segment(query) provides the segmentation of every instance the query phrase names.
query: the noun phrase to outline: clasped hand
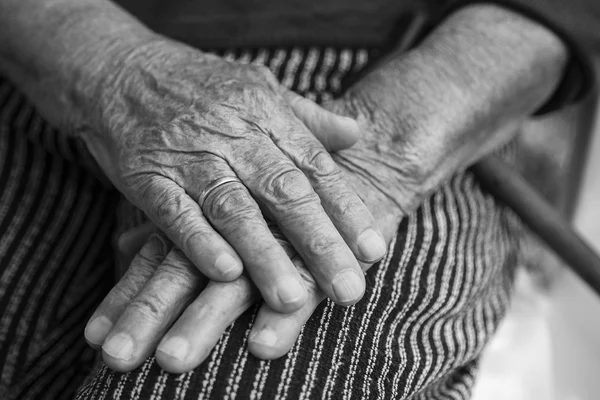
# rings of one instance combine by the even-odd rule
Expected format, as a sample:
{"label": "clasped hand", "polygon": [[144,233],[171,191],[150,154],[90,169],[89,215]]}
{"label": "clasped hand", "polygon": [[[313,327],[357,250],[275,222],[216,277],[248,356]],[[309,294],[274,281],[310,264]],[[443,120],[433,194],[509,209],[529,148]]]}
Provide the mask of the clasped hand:
{"label": "clasped hand", "polygon": [[[265,67],[233,63],[165,39],[158,39],[130,55],[112,74],[110,96],[101,99],[95,129],[82,129],[81,137],[108,178],[134,205],[142,209],[164,234],[161,240],[150,240],[151,246],[140,253],[145,268],[161,266],[155,273],[154,281],[165,279],[191,289],[201,280],[249,282],[247,277],[239,278],[244,270],[272,311],[288,313],[302,309],[310,300],[304,274],[308,275],[324,294],[343,306],[353,304],[361,298],[365,289],[365,279],[358,262],[374,263],[386,253],[385,241],[368,209],[344,179],[328,151],[349,146],[358,139],[358,125],[352,118],[338,116],[283,88]],[[146,295],[172,306],[181,306],[190,299],[171,299],[168,292],[157,291],[148,283],[128,306],[120,320],[103,317],[92,322],[85,333],[89,343],[101,345],[108,330],[119,330],[128,313],[152,313],[153,302]],[[153,341],[140,339],[132,332],[108,339],[104,346],[107,353],[129,365],[148,353]],[[300,271],[267,224],[268,219],[306,264],[306,271]],[[135,261],[130,270],[139,282],[152,271],[139,272]],[[118,295],[131,301],[130,287],[117,286]],[[213,184],[225,180],[227,184]]]}
{"label": "clasped hand", "polygon": [[[155,349],[158,362],[167,372],[186,372],[203,362],[226,328],[261,296],[264,300],[249,336],[249,350],[261,358],[276,358],[288,351],[313,311],[326,296],[341,304],[351,304],[361,297],[365,286],[358,259],[365,269],[382,256],[401,218],[412,210],[449,177],[514,137],[520,124],[549,96],[561,73],[565,58],[564,49],[551,33],[514,14],[507,25],[504,10],[491,6],[469,7],[453,15],[412,53],[394,58],[364,78],[341,99],[327,105],[333,114],[282,89],[264,68],[231,64],[176,44],[152,46],[141,52],[143,62],[129,63],[114,80],[120,88],[102,104],[99,128],[83,135],[92,154],[115,185],[156,223],[158,233],[151,234],[123,277],[98,308],[86,328],[86,337],[93,346],[102,346],[104,361],[112,368],[124,372],[139,366]],[[210,199],[200,199],[203,190],[217,178],[237,176],[243,184],[226,185]],[[355,145],[332,156],[325,151],[349,147],[359,135],[355,121],[336,116],[347,115],[359,122],[361,138]],[[517,65],[506,54],[516,49],[523,55]],[[532,40],[523,41],[519,31],[528,31]],[[477,55],[479,63],[472,63],[463,54]],[[149,232],[140,229],[141,244]],[[247,274],[240,275],[242,260]]]}
{"label": "clasped hand", "polygon": [[[339,117],[284,89],[265,67],[233,63],[165,39],[153,42],[137,53],[114,74],[114,93],[103,102],[99,129],[86,131],[82,137],[108,177],[132,203],[142,209],[205,276],[217,281],[230,281],[240,276],[244,267],[267,303],[280,313],[298,310],[306,301],[307,293],[299,273],[267,227],[263,214],[273,221],[298,252],[323,291],[338,303],[348,305],[360,300],[364,290],[364,279],[357,260],[373,263],[385,254],[385,243],[366,207],[346,182],[326,149],[318,140],[319,136],[350,143],[356,140],[359,128],[352,119]],[[215,182],[229,181],[213,188]]]}

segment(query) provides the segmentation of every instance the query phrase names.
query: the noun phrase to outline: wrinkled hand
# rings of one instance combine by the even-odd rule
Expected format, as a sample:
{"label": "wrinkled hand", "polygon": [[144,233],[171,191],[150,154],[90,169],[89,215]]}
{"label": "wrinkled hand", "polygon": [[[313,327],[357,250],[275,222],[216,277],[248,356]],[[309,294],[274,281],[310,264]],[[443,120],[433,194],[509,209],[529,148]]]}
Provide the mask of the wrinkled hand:
{"label": "wrinkled hand", "polygon": [[[351,89],[344,98],[329,105],[334,112],[356,118],[361,126],[362,138],[356,145],[333,156],[342,173],[370,210],[389,242],[402,216],[411,211],[445,179],[512,138],[520,123],[545,100],[560,77],[564,54],[558,39],[536,25],[531,30],[528,21],[520,17],[507,20],[503,10],[498,16],[498,8],[486,5],[470,8],[451,17],[415,51],[393,59],[373,72]],[[117,337],[122,331],[110,329],[113,320],[129,328],[136,341],[128,361],[116,360],[104,351],[104,360],[112,369],[129,370],[140,364],[157,347],[156,358],[165,370],[173,372],[188,371],[202,362],[216,343],[225,328],[255,301],[256,294],[249,279],[244,275],[234,282],[209,282],[200,276],[183,256],[169,263],[164,255],[170,244],[154,234],[133,261],[127,273],[99,307],[93,317],[107,321],[105,330],[97,339]],[[291,348],[300,330],[324,296],[298,256],[292,256],[293,248],[286,246],[309,291],[308,302],[298,310],[290,313],[278,313],[266,303],[261,307],[249,338],[249,350],[260,358],[277,358]],[[523,24],[526,28],[528,40],[523,40]],[[510,57],[514,52],[523,57]]]}
{"label": "wrinkled hand", "polygon": [[[144,211],[205,276],[215,280],[233,280],[242,273],[242,264],[268,304],[282,312],[297,310],[306,300],[306,291],[299,273],[267,227],[263,213],[275,222],[301,256],[323,291],[337,303],[351,305],[362,297],[365,282],[357,260],[373,262],[385,255],[385,243],[366,207],[343,179],[339,169],[318,139],[344,141],[344,147],[356,141],[358,128],[355,121],[329,113],[312,102],[284,89],[265,67],[229,62],[178,43],[160,38],[133,52],[114,73],[110,94],[101,100],[99,129],[82,129],[81,136],[106,175],[129,200]],[[209,190],[220,178],[239,178],[241,182],[230,182]],[[179,254],[167,255],[168,260],[177,259]]]}
{"label": "wrinkled hand", "polygon": [[[125,274],[94,313],[86,330],[86,337],[93,346],[103,343],[103,357],[108,366],[118,371],[128,371],[138,366],[158,347],[157,360],[166,371],[185,372],[198,365],[205,359],[224,331],[234,320],[257,301],[260,296],[250,278],[244,275],[232,282],[210,281],[199,273],[181,251],[151,224],[136,228],[120,237],[119,246],[126,259],[134,258]],[[249,339],[250,349],[255,355],[264,358],[277,358],[290,349],[302,327],[325,296],[302,259],[275,225],[270,223],[270,229],[304,280],[308,293],[307,301],[300,309],[290,313],[280,313],[267,304],[262,306]],[[333,157],[339,162],[349,163],[350,167],[342,166],[341,170],[368,207],[378,212],[378,223],[390,240],[404,212],[392,199],[395,195],[378,192],[378,186],[371,183],[379,173],[384,173],[385,164],[392,161],[359,144],[352,156],[337,153]],[[337,112],[351,114],[349,107],[354,102],[347,99],[331,104]],[[127,359],[115,357],[112,347],[127,348]],[[357,166],[356,162],[363,164],[356,170],[350,169]],[[363,269],[367,269],[370,264],[363,264]],[[133,257],[135,251],[141,247],[140,251]],[[354,164],[347,160],[355,160]]]}

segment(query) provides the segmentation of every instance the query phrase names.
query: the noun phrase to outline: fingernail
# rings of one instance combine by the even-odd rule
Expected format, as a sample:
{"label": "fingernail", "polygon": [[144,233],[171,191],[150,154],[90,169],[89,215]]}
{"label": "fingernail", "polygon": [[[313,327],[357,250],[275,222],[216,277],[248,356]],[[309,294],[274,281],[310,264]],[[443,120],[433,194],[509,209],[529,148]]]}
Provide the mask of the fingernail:
{"label": "fingernail", "polygon": [[215,262],[215,268],[226,277],[230,277],[230,278],[234,279],[241,273],[241,269],[238,261],[232,256],[229,254],[225,253],[220,255]]}
{"label": "fingernail", "polygon": [[91,321],[86,327],[85,330],[84,335],[88,342],[97,345],[102,345],[106,337],[112,328],[113,324],[107,317],[103,316],[99,316]]}
{"label": "fingernail", "polygon": [[336,275],[332,283],[333,291],[338,301],[344,303],[356,301],[362,296],[364,290],[363,279],[357,273],[357,272],[351,269],[346,269]]}
{"label": "fingernail", "polygon": [[372,229],[368,229],[359,236],[358,241],[358,249],[362,257],[364,262],[375,262],[381,259],[385,254],[387,250],[385,241],[376,231]]}
{"label": "fingernail", "polygon": [[189,347],[189,343],[186,339],[176,336],[171,338],[160,344],[157,350],[162,352],[167,355],[176,359],[182,362],[184,361],[188,353]]}
{"label": "fingernail", "polygon": [[249,341],[257,344],[269,347],[273,347],[277,343],[278,339],[275,331],[267,327],[257,331],[252,332],[249,338]]}
{"label": "fingernail", "polygon": [[130,335],[123,333],[118,333],[106,341],[102,347],[105,353],[114,358],[119,360],[128,361],[132,359],[133,355],[133,350],[134,346],[133,341]]}
{"label": "fingernail", "polygon": [[278,280],[276,284],[277,290],[277,294],[280,301],[284,304],[291,304],[301,302],[306,296],[306,289],[297,279],[293,278],[286,278]]}

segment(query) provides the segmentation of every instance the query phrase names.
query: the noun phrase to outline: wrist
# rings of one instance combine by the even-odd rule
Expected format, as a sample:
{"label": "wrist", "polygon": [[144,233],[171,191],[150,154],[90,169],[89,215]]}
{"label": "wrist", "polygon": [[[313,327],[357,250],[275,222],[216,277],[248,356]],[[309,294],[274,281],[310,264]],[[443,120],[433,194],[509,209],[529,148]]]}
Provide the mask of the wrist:
{"label": "wrist", "polygon": [[69,132],[73,131],[77,120],[87,113],[86,109],[107,83],[107,78],[117,59],[122,58],[154,34],[109,1],[95,0],[7,0],[2,3],[0,15],[0,36],[6,38],[0,46],[0,71],[15,83],[33,102],[43,116],[59,129]]}

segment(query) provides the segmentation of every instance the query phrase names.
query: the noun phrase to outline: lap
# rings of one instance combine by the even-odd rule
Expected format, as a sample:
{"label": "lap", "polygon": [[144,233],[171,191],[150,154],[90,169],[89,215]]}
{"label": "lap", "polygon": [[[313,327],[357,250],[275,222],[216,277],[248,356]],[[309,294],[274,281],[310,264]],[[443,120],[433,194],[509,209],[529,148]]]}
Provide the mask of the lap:
{"label": "lap", "polygon": [[517,264],[519,228],[514,216],[479,188],[472,176],[465,174],[456,177],[400,225],[388,256],[367,273],[367,291],[363,300],[352,308],[342,308],[327,300],[308,322],[290,353],[275,361],[262,361],[247,353],[246,342],[256,311],[248,311],[230,327],[204,363],[193,371],[179,376],[163,372],[152,357],[136,371],[124,374],[112,372],[101,364],[78,394],[78,399],[121,398],[189,399],[204,398],[358,398],[466,398],[473,381],[477,357],[495,329],[507,306],[514,268]]}
{"label": "lap", "polygon": [[[202,366],[182,376],[165,374],[151,358],[140,368],[127,374],[113,373],[99,362],[76,394],[79,399],[114,398],[267,398],[466,398],[473,381],[477,358],[507,307],[513,270],[518,263],[520,227],[513,214],[480,189],[473,177],[467,173],[457,176],[401,223],[388,256],[367,274],[368,288],[363,301],[349,309],[325,301],[303,330],[292,351],[280,360],[260,361],[246,351],[246,341],[256,310],[250,310],[230,327]],[[50,140],[58,137],[14,92],[6,93],[0,84],[0,301],[3,311],[0,323],[0,394],[9,390],[12,398],[68,398],[89,369],[93,355],[83,340],[83,328],[90,313],[106,292],[113,268],[110,240],[116,208],[116,194],[102,187],[79,163],[74,142]],[[369,52],[325,50],[231,53],[228,57],[265,62],[290,87],[317,100],[333,96],[347,73],[364,67]]]}
{"label": "lap", "polygon": [[24,98],[10,85],[0,79],[0,311],[0,398],[30,399],[35,398],[70,398],[89,370],[94,356],[82,336],[86,320],[109,286],[112,275],[112,252],[109,246],[109,238],[113,229],[113,219],[106,218],[117,205],[116,194],[104,188],[69,156],[68,143],[60,143],[55,132],[36,114]]}

